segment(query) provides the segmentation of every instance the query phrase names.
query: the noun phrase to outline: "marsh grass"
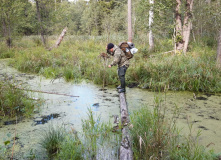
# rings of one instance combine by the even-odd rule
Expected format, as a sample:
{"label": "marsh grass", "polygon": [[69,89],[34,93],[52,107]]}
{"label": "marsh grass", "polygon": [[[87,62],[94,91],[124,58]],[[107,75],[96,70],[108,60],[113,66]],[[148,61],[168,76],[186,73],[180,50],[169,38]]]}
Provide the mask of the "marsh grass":
{"label": "marsh grass", "polygon": [[37,108],[39,102],[33,100],[31,94],[21,89],[19,89],[15,86],[19,84],[17,84],[8,80],[0,80],[0,105],[1,107],[0,112],[0,116],[14,117],[17,116],[24,116],[28,117],[32,114],[33,114],[34,109]]}
{"label": "marsh grass", "polygon": [[60,151],[58,152],[56,160],[57,159],[70,159],[77,160],[81,160],[85,159],[82,157],[85,155],[83,155],[85,151],[84,150],[84,146],[78,137],[76,133],[72,133],[74,134],[67,134],[64,141],[62,142]]}
{"label": "marsh grass", "polygon": [[46,150],[49,158],[58,159],[77,159],[75,160],[82,159],[117,159],[118,155],[119,142],[120,134],[115,132],[112,132],[113,128],[110,122],[101,122],[99,117],[95,118],[93,113],[89,108],[88,113],[88,119],[82,120],[82,132],[76,132],[72,127],[71,131],[68,131],[68,128],[57,126],[51,126],[43,133],[42,139],[40,143],[42,147]]}
{"label": "marsh grass", "polygon": [[[99,117],[96,120],[91,110],[89,110],[88,113],[88,119],[82,121],[83,136],[83,141],[85,144],[85,149],[86,153],[85,155],[86,159],[96,159],[100,156],[100,159],[104,159],[108,157],[113,157],[111,158],[116,159],[118,149],[119,145],[119,139],[120,135],[121,134],[112,132],[113,128],[110,122],[102,123]],[[116,155],[111,155],[111,151],[112,152],[114,151]]]}
{"label": "marsh grass", "polygon": [[[217,160],[219,155],[214,153],[213,150],[209,150],[204,146],[200,145],[199,140],[202,131],[198,131],[196,135],[192,132],[192,124],[189,124],[190,133],[186,137],[180,132],[183,130],[176,128],[176,117],[180,114],[177,106],[171,119],[165,118],[165,110],[163,107],[163,101],[158,97],[156,97],[153,111],[151,111],[145,106],[131,114],[131,123],[133,127],[130,130],[130,134],[132,138],[132,147],[134,155],[134,159],[140,159],[147,160],[151,159],[172,160],[193,160],[191,159],[200,160]],[[49,157],[55,159],[118,159],[119,157],[118,148],[119,150],[122,135],[119,133],[113,132],[113,128],[110,122],[101,122],[99,117],[96,118],[91,110],[88,110],[88,118],[82,121],[82,132],[76,132],[72,127],[72,131],[67,131],[67,128],[59,127],[54,128],[50,127],[43,136],[41,144],[47,151]],[[121,130],[121,125],[119,125],[119,130]]]}
{"label": "marsh grass", "polygon": [[[186,90],[200,92],[221,92],[221,71],[217,68],[215,64],[216,50],[208,46],[191,43],[189,47],[189,51],[186,55],[178,54],[160,54],[163,52],[173,50],[173,42],[170,40],[157,40],[155,50],[151,52],[147,49],[145,41],[137,37],[134,42],[139,50],[131,60],[131,64],[126,75],[127,82],[132,83],[138,83],[140,88],[148,88],[155,91],[164,90],[165,87],[171,90]],[[15,42],[11,64],[20,71],[41,74],[48,78],[54,78],[62,77],[67,81],[72,81],[79,82],[82,78],[104,86],[109,85],[118,85],[119,82],[117,76],[117,67],[107,68],[107,66],[113,59],[109,59],[107,65],[99,56],[100,52],[105,52],[105,47],[107,43],[107,36],[66,36],[59,47],[49,51],[40,45],[36,44],[34,36],[22,38],[19,43]],[[122,41],[126,37],[113,35],[109,37],[109,41],[117,44]],[[56,38],[53,36],[48,38],[48,42],[51,46]],[[154,57],[149,58],[150,55],[154,55]],[[30,45],[22,45],[27,43]]]}
{"label": "marsh grass", "polygon": [[199,144],[199,140],[201,131],[198,131],[196,136],[192,132],[192,125],[189,125],[190,134],[186,137],[182,135],[181,130],[176,127],[176,118],[179,114],[179,111],[177,110],[173,113],[175,114],[170,121],[165,118],[165,112],[163,108],[163,101],[156,96],[154,108],[152,112],[149,110],[147,106],[143,106],[140,110],[134,112],[131,116],[131,122],[133,126],[130,133],[133,140],[132,144],[132,148],[134,153],[134,159],[142,159],[146,160],[153,159],[160,159],[165,160],[170,159],[179,160],[183,159],[188,160],[196,159],[194,160],[214,160],[218,158],[218,155],[213,152],[213,150],[208,150],[203,146]]}
{"label": "marsh grass", "polygon": [[6,58],[13,58],[14,56],[15,49],[11,49],[7,48],[7,47],[4,43],[0,41],[0,47],[1,45],[0,50],[0,57],[1,59]]}
{"label": "marsh grass", "polygon": [[221,82],[220,84],[221,71],[216,67],[215,60],[212,56],[216,53],[209,55],[207,51],[198,56],[195,52],[194,53],[186,55],[161,56],[149,59],[147,62],[142,62],[134,65],[138,65],[138,67],[135,66],[131,67],[130,71],[127,75],[129,80],[139,82],[141,87],[145,88],[149,88],[155,91],[160,90],[164,90],[165,87],[171,90],[180,90],[184,91],[185,90],[201,92],[221,92]]}
{"label": "marsh grass", "polygon": [[65,131],[63,126],[59,127],[60,126],[54,126],[50,125],[49,128],[42,133],[42,138],[40,144],[46,151],[49,158],[53,158],[59,151],[61,148],[62,143],[65,139]]}

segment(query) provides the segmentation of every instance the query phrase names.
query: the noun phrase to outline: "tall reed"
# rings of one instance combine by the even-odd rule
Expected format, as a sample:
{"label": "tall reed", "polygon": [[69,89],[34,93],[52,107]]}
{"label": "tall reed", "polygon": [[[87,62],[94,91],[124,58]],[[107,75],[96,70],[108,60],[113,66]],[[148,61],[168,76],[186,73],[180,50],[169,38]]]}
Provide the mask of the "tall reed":
{"label": "tall reed", "polygon": [[[189,51],[186,55],[178,54],[174,55],[170,53],[168,54],[161,54],[165,51],[171,50],[173,49],[171,40],[158,40],[154,52],[150,52],[143,41],[139,41],[139,36],[134,43],[139,50],[130,61],[132,63],[127,71],[126,78],[128,83],[138,83],[139,87],[152,89],[153,90],[162,90],[166,87],[171,90],[185,90],[201,92],[221,92],[221,71],[215,66],[215,57],[216,53],[214,49],[207,46],[198,47],[198,45],[190,44]],[[108,42],[105,40],[106,36],[89,36],[69,37],[67,36],[59,47],[49,51],[44,48],[40,45],[35,45],[34,37],[23,39],[14,50],[14,57],[11,62],[12,65],[21,71],[41,74],[48,78],[63,78],[67,81],[74,81],[78,82],[82,79],[86,79],[98,84],[105,86],[108,85],[117,85],[119,82],[117,77],[116,68],[118,67],[107,68],[107,66],[113,60],[110,58],[107,63],[98,55],[102,52],[105,52],[105,47]],[[109,41],[118,44],[123,37],[111,36]],[[29,46],[22,45],[22,43],[26,43],[28,40]],[[51,42],[55,40],[47,40]]]}
{"label": "tall reed", "polygon": [[[142,159],[146,160],[153,159],[160,159],[165,160],[169,159],[180,160],[193,160],[191,159],[200,160],[214,160],[218,158],[218,155],[213,152],[213,150],[207,151],[205,147],[199,144],[198,142],[200,135],[200,130],[196,136],[192,134],[190,125],[190,133],[188,137],[183,136],[180,129],[176,128],[176,120],[173,118],[170,122],[165,118],[165,114],[162,101],[156,96],[154,108],[152,112],[149,110],[147,106],[143,106],[140,110],[134,112],[131,116],[131,122],[133,125],[131,132],[131,136],[133,140],[132,144],[134,144],[132,148],[134,152],[134,159]],[[175,115],[172,117],[177,117],[179,112],[175,111]]]}
{"label": "tall reed", "polygon": [[108,122],[101,122],[99,117],[96,118],[91,110],[89,108],[88,113],[88,118],[83,120],[82,121],[82,131],[77,132],[72,128],[71,130],[67,128],[57,126],[56,128],[52,126],[47,129],[43,135],[42,139],[40,143],[44,149],[46,149],[49,158],[60,159],[77,159],[75,160],[82,159],[117,159],[118,155],[119,142],[120,134],[116,132],[113,132],[112,125]]}

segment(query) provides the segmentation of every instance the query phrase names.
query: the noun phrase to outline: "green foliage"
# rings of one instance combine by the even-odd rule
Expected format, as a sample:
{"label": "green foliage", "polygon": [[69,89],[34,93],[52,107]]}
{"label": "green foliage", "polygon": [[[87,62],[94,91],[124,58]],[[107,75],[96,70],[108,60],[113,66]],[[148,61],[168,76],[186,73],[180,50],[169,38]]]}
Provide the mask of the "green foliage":
{"label": "green foliage", "polygon": [[74,133],[75,134],[70,134],[66,135],[65,140],[62,142],[60,151],[57,156],[57,159],[68,159],[77,160],[81,160],[85,159],[83,157],[84,151],[84,147],[82,143],[76,134]]}
{"label": "green foliage", "polygon": [[110,141],[113,143],[111,140],[111,137],[115,134],[111,133],[112,131],[112,127],[110,123],[101,123],[99,117],[96,119],[93,114],[93,113],[89,108],[88,113],[88,119],[84,120],[82,120],[83,136],[83,141],[85,144],[85,149],[87,152],[85,153],[88,160],[89,159],[94,158],[97,156],[99,149],[100,148],[105,146],[103,145],[107,145],[109,143],[104,143]]}
{"label": "green foliage", "polygon": [[81,159],[95,159],[101,156],[102,158],[106,156],[105,153],[101,153],[100,151],[105,151],[108,147],[108,155],[112,154],[109,151],[114,151],[116,154],[119,147],[119,141],[120,135],[112,132],[112,124],[105,122],[100,122],[100,118],[95,118],[92,111],[89,108],[88,113],[88,119],[82,120],[82,127],[83,131],[78,133],[72,128],[72,130],[68,132],[64,127],[55,126],[57,127],[50,126],[43,135],[41,143],[42,147],[47,150],[47,155],[48,153],[49,158],[60,159],[72,159],[76,160]]}
{"label": "green foliage", "polygon": [[[183,90],[196,91],[217,92],[221,92],[220,75],[221,75],[220,70],[216,67],[215,60],[216,54],[214,49],[204,44],[195,43],[191,43],[189,47],[189,52],[185,56],[180,54],[172,55],[170,53],[162,54],[162,52],[170,50],[173,48],[173,44],[171,40],[158,40],[156,42],[157,46],[152,53],[147,48],[145,43],[141,44],[137,43],[137,47],[139,50],[131,61],[131,64],[126,75],[127,81],[139,83],[140,87],[149,88],[153,90],[163,90],[167,88],[171,90]],[[30,47],[13,50],[15,57],[11,62],[12,65],[21,71],[41,74],[48,78],[52,78],[54,79],[63,77],[66,81],[73,81],[78,82],[83,79],[86,79],[92,81],[97,84],[104,85],[116,85],[119,83],[116,71],[116,67],[108,68],[106,67],[113,59],[104,60],[98,56],[100,53],[105,51],[105,36],[91,37],[80,37],[75,39],[71,37],[67,37],[68,40],[64,41],[61,46],[51,51],[47,51],[42,46],[36,47],[32,41],[30,42]],[[119,43],[122,39],[112,36],[113,42]],[[26,43],[27,39],[22,40],[18,45],[23,46],[22,43]],[[139,41],[139,39],[135,39],[135,43]],[[152,54],[153,56],[149,58]]]}
{"label": "green foliage", "polygon": [[[195,138],[191,131],[191,125],[190,128],[190,133],[188,137],[185,137],[180,134],[180,130],[176,129],[176,120],[174,119],[170,122],[165,119],[165,114],[162,101],[157,97],[155,99],[155,103],[153,112],[149,111],[148,107],[144,106],[139,110],[135,111],[131,116],[131,123],[134,125],[130,132],[133,140],[133,146],[132,148],[134,152],[134,159],[151,159],[149,158],[156,159],[175,159],[182,160],[180,159],[191,160],[193,159],[198,160],[213,160],[217,159],[218,155],[214,154],[213,150],[207,151],[205,147],[201,146],[198,142],[200,135],[200,130],[197,134]],[[177,117],[180,111],[175,111],[173,117]]]}
{"label": "green foliage", "polygon": [[61,148],[62,143],[65,139],[65,132],[63,127],[58,127],[50,126],[47,131],[46,129],[45,132],[42,133],[42,139],[40,143],[41,146],[45,149],[46,149],[48,156],[51,158],[57,154]]}
{"label": "green foliage", "polygon": [[14,49],[9,49],[6,45],[6,44],[0,42],[1,47],[0,48],[0,58],[10,58],[14,57]]}
{"label": "green foliage", "polygon": [[144,107],[138,111],[135,111],[131,117],[131,122],[133,125],[133,129],[131,130],[131,134],[133,141],[133,145],[134,155],[135,159],[148,159],[151,157],[157,158],[159,159],[161,157],[162,151],[166,149],[168,141],[169,141],[168,132],[169,132],[168,127],[163,117],[160,112],[160,105],[159,107],[160,102],[157,103],[152,114],[147,108],[148,107]]}
{"label": "green foliage", "polygon": [[30,96],[21,89],[19,89],[15,87],[16,85],[9,81],[2,81],[1,79],[0,84],[0,105],[1,107],[0,116],[5,116],[14,117],[18,115],[22,115],[29,116],[33,113],[34,108],[36,104],[31,98],[29,98]]}
{"label": "green foliage", "polygon": [[216,67],[215,60],[215,54],[213,50],[206,48],[204,50],[195,48],[192,52],[187,54],[186,56],[182,55],[156,55],[152,58],[146,59],[146,62],[142,62],[142,61],[137,64],[133,64],[129,69],[127,73],[128,79],[135,81],[140,82],[141,86],[146,88],[150,88],[154,90],[163,90],[166,88],[173,90],[184,90],[210,92],[221,92],[220,80],[221,71]]}

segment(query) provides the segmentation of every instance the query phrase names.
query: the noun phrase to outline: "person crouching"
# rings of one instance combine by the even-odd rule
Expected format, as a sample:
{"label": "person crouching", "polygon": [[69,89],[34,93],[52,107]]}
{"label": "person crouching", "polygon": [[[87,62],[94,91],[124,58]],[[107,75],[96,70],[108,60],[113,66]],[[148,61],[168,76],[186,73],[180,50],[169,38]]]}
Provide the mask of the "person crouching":
{"label": "person crouching", "polygon": [[114,57],[113,62],[109,65],[108,66],[110,69],[113,66],[118,65],[118,74],[120,81],[121,85],[117,87],[119,93],[126,92],[125,86],[126,88],[125,80],[125,76],[127,68],[128,70],[129,65],[129,61],[125,54],[118,46],[113,44],[114,43],[109,43],[106,48],[108,53]]}

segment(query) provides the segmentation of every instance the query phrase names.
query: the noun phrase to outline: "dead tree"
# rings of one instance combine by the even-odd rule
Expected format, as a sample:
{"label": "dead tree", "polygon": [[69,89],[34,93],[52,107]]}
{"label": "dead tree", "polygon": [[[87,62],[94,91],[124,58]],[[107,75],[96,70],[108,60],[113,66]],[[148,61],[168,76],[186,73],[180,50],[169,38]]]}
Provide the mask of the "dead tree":
{"label": "dead tree", "polygon": [[131,12],[132,5],[131,4],[131,0],[128,0],[128,41],[131,42],[132,42],[132,16],[131,18],[132,14],[132,10]]}
{"label": "dead tree", "polygon": [[184,19],[182,24],[181,9],[182,1],[180,0],[176,0],[175,19],[176,17],[176,50],[180,51],[184,51],[182,52],[186,53],[189,41],[190,34],[191,28],[191,21],[192,15],[193,1],[195,0],[186,0],[185,9],[185,14]]}
{"label": "dead tree", "polygon": [[50,50],[54,48],[57,48],[60,44],[64,37],[67,31],[67,27],[65,27],[59,37],[57,41],[56,40],[56,44],[49,49]]}

